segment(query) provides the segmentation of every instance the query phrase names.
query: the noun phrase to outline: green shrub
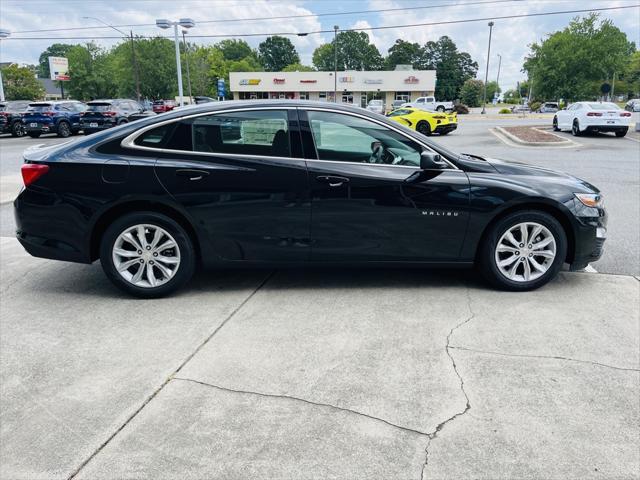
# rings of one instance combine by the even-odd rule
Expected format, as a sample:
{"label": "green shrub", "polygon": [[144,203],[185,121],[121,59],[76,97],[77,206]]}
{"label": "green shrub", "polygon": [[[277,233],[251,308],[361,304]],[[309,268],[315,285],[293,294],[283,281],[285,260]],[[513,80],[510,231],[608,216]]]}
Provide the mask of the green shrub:
{"label": "green shrub", "polygon": [[501,114],[508,114],[512,113],[510,109],[508,108],[501,108],[498,113]]}
{"label": "green shrub", "polygon": [[539,102],[535,102],[535,101],[529,103],[529,106],[532,112],[534,112],[538,110],[541,106],[541,103]]}

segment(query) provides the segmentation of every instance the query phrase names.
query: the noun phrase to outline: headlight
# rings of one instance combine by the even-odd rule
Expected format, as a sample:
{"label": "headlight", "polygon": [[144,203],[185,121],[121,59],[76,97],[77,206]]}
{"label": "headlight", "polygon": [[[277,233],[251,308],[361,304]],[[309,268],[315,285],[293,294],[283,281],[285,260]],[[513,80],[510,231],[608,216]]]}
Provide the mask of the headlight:
{"label": "headlight", "polygon": [[575,197],[584,205],[588,207],[596,208],[600,207],[601,209],[604,205],[604,201],[602,195],[593,193],[588,194],[584,193],[574,193]]}

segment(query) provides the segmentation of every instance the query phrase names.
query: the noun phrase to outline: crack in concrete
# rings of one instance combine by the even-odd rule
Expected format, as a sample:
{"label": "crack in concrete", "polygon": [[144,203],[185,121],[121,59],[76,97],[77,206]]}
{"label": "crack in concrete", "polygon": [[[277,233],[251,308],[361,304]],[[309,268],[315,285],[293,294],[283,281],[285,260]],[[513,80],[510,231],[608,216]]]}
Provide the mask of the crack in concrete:
{"label": "crack in concrete", "polygon": [[169,382],[230,320],[253,298],[258,291],[262,289],[275,273],[275,271],[271,271],[253,291],[237,306],[191,354],[169,375],[157,389],[153,391],[133,413],[95,450],[67,477],[67,480],[71,480],[75,478],[87,464],[101,452],[115,437],[119,433],[139,414],[150,401],[154,399]]}
{"label": "crack in concrete", "polygon": [[319,407],[323,407],[367,418],[387,425],[396,429],[422,436],[428,436],[431,434],[419,430],[393,423],[385,419],[354,410],[326,403],[316,402],[302,398],[283,394],[272,394],[246,390],[234,389],[189,378],[183,377],[173,377],[173,380],[177,380],[190,382],[227,392],[256,396],[267,398],[282,399],[289,400]]}
{"label": "crack in concrete", "polygon": [[530,358],[537,359],[548,359],[583,363],[617,370],[626,371],[640,372],[640,368],[630,368],[620,367],[602,363],[586,360],[576,359],[568,357],[557,356],[522,354],[515,354],[491,351],[480,350],[459,346],[451,346],[448,348],[459,350],[468,351],[476,353],[508,357]]}
{"label": "crack in concrete", "polygon": [[426,480],[426,469],[428,465],[429,457],[429,447],[438,434],[447,424],[464,415],[471,409],[470,399],[464,388],[464,380],[458,370],[455,360],[450,351],[450,341],[451,337],[456,330],[462,327],[476,317],[471,306],[471,296],[469,287],[467,285],[467,304],[470,314],[466,319],[452,328],[449,332],[446,338],[445,351],[451,361],[453,369],[460,382],[460,389],[465,399],[465,406],[463,410],[454,414],[437,425],[434,431],[428,435],[429,439],[425,448],[425,460],[422,467],[421,476],[422,480]]}

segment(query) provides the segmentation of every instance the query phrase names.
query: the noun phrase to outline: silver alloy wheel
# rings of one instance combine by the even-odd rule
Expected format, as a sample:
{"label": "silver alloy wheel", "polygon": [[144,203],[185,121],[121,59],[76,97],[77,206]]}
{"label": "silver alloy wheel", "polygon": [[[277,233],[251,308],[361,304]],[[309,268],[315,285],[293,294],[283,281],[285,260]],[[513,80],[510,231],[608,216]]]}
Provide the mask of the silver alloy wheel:
{"label": "silver alloy wheel", "polygon": [[555,238],[548,228],[538,223],[532,222],[524,222],[512,226],[502,235],[497,243],[495,251],[495,261],[499,270],[507,279],[518,282],[528,282],[538,279],[546,273],[553,263],[556,256],[557,250]]}
{"label": "silver alloy wheel", "polygon": [[120,276],[133,285],[145,288],[153,288],[163,285],[173,278],[180,266],[180,250],[176,241],[167,231],[157,225],[145,224],[130,226],[119,235],[113,245],[112,254],[113,263]]}

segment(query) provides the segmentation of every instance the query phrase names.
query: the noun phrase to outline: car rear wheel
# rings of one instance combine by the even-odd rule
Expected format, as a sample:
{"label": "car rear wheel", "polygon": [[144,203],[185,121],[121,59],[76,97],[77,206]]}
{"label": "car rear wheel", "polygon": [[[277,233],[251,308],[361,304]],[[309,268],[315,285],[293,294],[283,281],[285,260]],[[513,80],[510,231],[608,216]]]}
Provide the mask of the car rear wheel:
{"label": "car rear wheel", "polygon": [[12,137],[20,137],[24,136],[25,132],[24,126],[22,122],[20,121],[15,121],[12,126],[11,133]]}
{"label": "car rear wheel", "polygon": [[62,121],[58,124],[57,133],[58,137],[66,138],[70,136],[72,132],[71,133],[71,128],[68,122],[64,121]]}
{"label": "car rear wheel", "polygon": [[108,278],[120,289],[130,294],[144,298],[155,298],[167,295],[183,286],[192,277],[195,267],[195,251],[190,237],[180,225],[168,216],[154,212],[138,212],[125,215],[112,223],[105,232],[101,243],[100,258],[103,269]]}
{"label": "car rear wheel", "polygon": [[479,265],[482,274],[490,283],[499,288],[512,291],[526,291],[540,287],[555,277],[561,268],[567,253],[567,241],[565,232],[559,222],[550,214],[539,211],[522,211],[508,215],[496,223],[488,233],[480,249]]}
{"label": "car rear wheel", "polygon": [[446,109],[442,106],[438,106],[436,109],[436,111],[440,112],[444,112],[445,110]]}
{"label": "car rear wheel", "polygon": [[560,128],[558,126],[558,120],[556,116],[554,116],[553,121],[553,131],[560,131]]}
{"label": "car rear wheel", "polygon": [[577,119],[574,119],[572,126],[572,130],[571,131],[573,136],[580,136],[581,134],[579,123]]}
{"label": "car rear wheel", "polygon": [[623,137],[627,134],[628,130],[629,129],[624,129],[626,130],[617,131],[615,132],[615,136],[619,138]]}
{"label": "car rear wheel", "polygon": [[429,123],[425,121],[421,121],[416,125],[416,130],[420,133],[426,136],[431,136],[432,133],[431,130]]}

